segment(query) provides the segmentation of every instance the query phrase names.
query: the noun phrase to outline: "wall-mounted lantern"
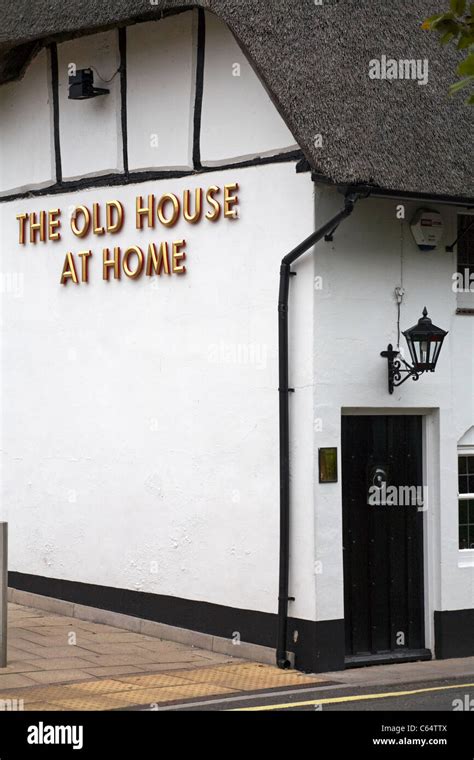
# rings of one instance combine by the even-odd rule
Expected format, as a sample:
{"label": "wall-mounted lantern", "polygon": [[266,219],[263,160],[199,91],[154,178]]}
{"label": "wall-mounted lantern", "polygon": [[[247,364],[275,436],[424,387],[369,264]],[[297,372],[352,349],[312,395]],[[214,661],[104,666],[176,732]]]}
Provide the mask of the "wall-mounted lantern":
{"label": "wall-mounted lantern", "polygon": [[68,98],[74,100],[81,100],[93,98],[102,95],[108,94],[110,90],[103,88],[99,88],[94,86],[93,72],[91,68],[86,68],[88,69],[77,70],[75,74],[69,76],[69,91]]}
{"label": "wall-mounted lantern", "polygon": [[390,343],[386,351],[381,352],[381,356],[388,359],[388,385],[389,393],[393,394],[394,388],[401,385],[410,377],[416,382],[420,375],[426,372],[434,372],[436,367],[444,339],[448,332],[432,324],[425,306],[422,316],[416,325],[403,332],[407,342],[413,365],[408,364],[405,360],[400,357],[400,352],[393,349]]}

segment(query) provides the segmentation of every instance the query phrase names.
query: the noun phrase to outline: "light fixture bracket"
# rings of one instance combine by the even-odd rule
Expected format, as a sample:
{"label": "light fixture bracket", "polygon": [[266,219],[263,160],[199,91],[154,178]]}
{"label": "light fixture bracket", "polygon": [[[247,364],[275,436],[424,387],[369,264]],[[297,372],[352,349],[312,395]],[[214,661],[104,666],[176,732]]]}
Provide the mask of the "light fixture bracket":
{"label": "light fixture bracket", "polygon": [[[388,389],[390,394],[393,394],[394,388],[400,386],[411,377],[414,381],[418,381],[421,373],[411,366],[400,356],[400,351],[394,350],[392,344],[388,344],[387,350],[381,352],[381,357],[388,359]],[[405,377],[401,377],[404,373]]]}

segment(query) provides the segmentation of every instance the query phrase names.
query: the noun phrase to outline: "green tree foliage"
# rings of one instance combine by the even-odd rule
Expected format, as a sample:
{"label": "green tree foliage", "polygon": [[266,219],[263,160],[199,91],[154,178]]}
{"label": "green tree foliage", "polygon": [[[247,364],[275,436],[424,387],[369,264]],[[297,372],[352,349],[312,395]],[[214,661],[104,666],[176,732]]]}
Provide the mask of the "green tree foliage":
{"label": "green tree foliage", "polygon": [[[450,10],[445,13],[436,15],[426,19],[422,25],[423,29],[436,31],[440,36],[440,43],[444,45],[451,43],[456,44],[457,50],[466,51],[466,55],[463,61],[457,66],[457,73],[460,79],[450,87],[450,93],[454,94],[465,88],[474,86],[474,3],[469,4],[464,0],[450,0]],[[474,106],[474,93],[471,94],[465,102]]]}

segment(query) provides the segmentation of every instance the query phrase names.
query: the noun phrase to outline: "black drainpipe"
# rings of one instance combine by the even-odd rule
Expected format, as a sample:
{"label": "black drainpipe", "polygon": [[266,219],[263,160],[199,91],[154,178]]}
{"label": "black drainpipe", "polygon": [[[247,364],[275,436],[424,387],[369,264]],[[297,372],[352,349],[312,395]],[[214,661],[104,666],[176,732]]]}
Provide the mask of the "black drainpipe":
{"label": "black drainpipe", "polygon": [[289,393],[295,390],[289,387],[288,310],[290,276],[297,273],[291,272],[291,265],[304,253],[324,237],[333,233],[340,223],[351,214],[358,197],[357,192],[346,195],[344,208],[334,217],[318,230],[313,233],[283,258],[281,263],[278,308],[279,338],[279,428],[280,450],[280,540],[278,618],[278,629],[276,658],[278,667],[284,669],[292,667],[287,654],[288,602],[295,599],[289,596],[289,533],[290,511],[290,467],[289,436]]}

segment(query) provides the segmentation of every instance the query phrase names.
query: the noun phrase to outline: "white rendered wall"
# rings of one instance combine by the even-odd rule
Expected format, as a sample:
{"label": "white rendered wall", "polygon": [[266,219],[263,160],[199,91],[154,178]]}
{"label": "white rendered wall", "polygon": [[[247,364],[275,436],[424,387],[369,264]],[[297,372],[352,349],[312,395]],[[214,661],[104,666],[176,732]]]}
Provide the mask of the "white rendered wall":
{"label": "white rendered wall", "polygon": [[[120,73],[109,82],[101,81],[112,78],[120,65],[118,38],[118,30],[113,30],[71,40],[58,45],[59,107],[62,170],[64,179],[74,179],[88,175],[95,176],[123,170],[121,123]],[[95,86],[110,90],[110,93],[90,99],[78,101],[68,99],[68,64],[74,64],[77,69],[95,67],[100,76],[94,71],[94,82]]]}
{"label": "white rendered wall", "polygon": [[206,13],[206,43],[202,121],[202,133],[201,152],[203,164],[212,166],[221,161],[268,155],[296,148],[295,141],[276,109],[262,84],[250,65],[228,28],[214,14]]}
{"label": "white rendered wall", "polygon": [[32,60],[22,80],[0,86],[0,196],[29,188],[37,188],[51,184],[54,180],[55,171],[53,141],[49,54],[47,50],[43,50]]}
{"label": "white rendered wall", "polygon": [[[314,435],[315,447],[336,446],[341,454],[341,411],[396,413],[427,412],[427,465],[429,496],[428,510],[425,514],[425,529],[431,538],[426,563],[427,598],[432,610],[472,608],[474,601],[474,567],[460,567],[467,553],[458,551],[457,440],[473,423],[473,318],[456,316],[456,297],[452,290],[452,274],[456,271],[454,255],[445,253],[444,246],[455,237],[455,212],[444,205],[438,208],[446,225],[445,236],[437,251],[420,253],[413,241],[407,223],[404,228],[403,279],[406,293],[401,312],[401,326],[403,330],[416,323],[425,304],[434,322],[449,331],[435,374],[421,377],[417,383],[409,381],[389,396],[387,388],[387,363],[379,355],[389,342],[397,343],[396,326],[397,311],[393,291],[400,283],[401,262],[400,245],[400,223],[395,217],[397,201],[369,199],[358,203],[352,216],[339,227],[332,243],[318,243],[313,273],[323,279],[315,291],[314,354],[315,358],[314,391],[315,416],[321,420],[322,432],[318,427]],[[322,561],[321,573],[316,576],[316,619],[343,618],[343,587],[341,477],[338,484],[319,484],[315,459],[314,503],[316,527],[316,559]],[[322,224],[342,207],[342,195],[326,190],[318,193],[317,224]],[[406,203],[406,216],[409,221],[420,204]]]}
{"label": "white rendered wall", "polygon": [[127,103],[128,125],[128,153],[130,170],[155,169],[161,167],[180,169],[192,168],[192,146],[195,82],[195,60],[194,39],[197,14],[188,12],[156,21],[134,25],[127,28]]}
{"label": "white rendered wall", "polygon": [[[134,171],[147,170],[192,169],[197,58],[198,48],[197,12],[190,11],[159,20],[130,26],[126,29],[127,47],[127,139],[129,170]],[[67,181],[123,171],[122,108],[118,33],[117,29],[63,41],[58,47],[59,105],[59,136],[63,180]],[[276,155],[296,149],[295,141],[229,29],[213,14],[205,13],[206,38],[200,145],[202,164],[214,166]],[[51,65],[47,51],[42,51],[29,66],[22,81],[0,87],[0,195],[55,183],[52,99],[50,95]],[[111,90],[109,94],[81,101],[68,100],[68,80],[71,64],[78,69],[93,67],[95,86]]]}
{"label": "white rendered wall", "polygon": [[[3,270],[24,274],[24,296],[3,300],[3,488],[1,518],[10,522],[10,568],[21,572],[168,595],[275,613],[278,590],[279,508],[277,325],[278,280],[281,257],[313,229],[313,186],[308,175],[296,175],[294,163],[213,173],[200,177],[86,191],[0,205],[0,243]],[[16,213],[104,201],[118,198],[129,210],[125,230],[107,242],[120,246],[187,238],[188,273],[179,277],[103,282],[101,265],[102,237],[73,238],[66,228],[62,241],[21,247],[17,243]],[[241,218],[137,232],[134,228],[134,196],[233,182],[240,182]],[[312,564],[312,450],[303,450],[305,441],[312,443],[304,421],[311,417],[311,390],[299,399],[295,425],[301,426],[301,474],[295,482],[295,510],[303,508],[294,534],[301,537],[298,554]],[[65,250],[80,251],[89,246],[94,250],[89,284],[60,286],[59,281]],[[302,279],[298,310],[300,355],[312,344],[312,291],[310,278]],[[311,619],[314,609],[313,585],[297,576],[298,602],[292,613]],[[292,378],[300,386],[311,382],[311,359],[309,355]],[[291,220],[300,219],[297,233]]]}

